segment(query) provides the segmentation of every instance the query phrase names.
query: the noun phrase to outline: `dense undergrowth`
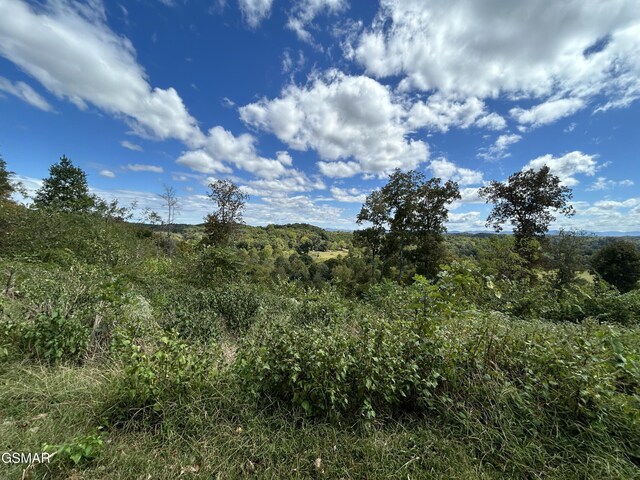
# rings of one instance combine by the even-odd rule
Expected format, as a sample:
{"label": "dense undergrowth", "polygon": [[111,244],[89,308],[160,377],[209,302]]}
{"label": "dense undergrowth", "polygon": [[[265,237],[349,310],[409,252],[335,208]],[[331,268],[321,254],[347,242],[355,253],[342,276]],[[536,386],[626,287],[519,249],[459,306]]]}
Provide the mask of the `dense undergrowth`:
{"label": "dense undergrowth", "polygon": [[108,230],[86,242],[68,245],[39,246],[39,259],[14,246],[0,259],[0,431],[3,451],[56,452],[50,464],[0,465],[1,478],[239,478],[637,478],[640,473],[640,299],[637,289],[622,295],[600,280],[559,286],[549,275],[500,276],[471,260],[453,260],[432,280],[417,276],[409,286],[385,281],[370,286],[359,296],[345,295],[339,284],[316,289],[291,281],[257,282],[245,275],[223,275],[219,254],[188,249],[170,258],[159,254],[149,237],[101,223]]}

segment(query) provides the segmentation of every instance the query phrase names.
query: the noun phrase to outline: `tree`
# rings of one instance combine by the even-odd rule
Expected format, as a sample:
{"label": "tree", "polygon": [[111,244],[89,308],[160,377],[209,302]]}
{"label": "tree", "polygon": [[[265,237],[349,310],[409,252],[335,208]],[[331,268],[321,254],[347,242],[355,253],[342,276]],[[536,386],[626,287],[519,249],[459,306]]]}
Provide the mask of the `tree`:
{"label": "tree", "polygon": [[552,238],[548,248],[551,266],[555,271],[556,286],[560,288],[568,286],[575,281],[577,272],[586,268],[582,250],[583,240],[586,234],[585,232],[561,229],[557,236]]}
{"label": "tree", "polygon": [[157,238],[157,245],[163,249],[169,256],[173,256],[177,244],[171,235],[171,227],[174,223],[179,207],[179,202],[175,188],[164,184],[162,193],[157,195],[163,200],[163,206],[166,207],[166,217],[161,216],[158,212],[148,209],[144,213],[145,220],[153,224],[158,224],[164,233]]}
{"label": "tree", "polygon": [[403,172],[396,170],[389,178],[389,182],[380,190],[372,193],[367,198],[358,216],[357,223],[369,222],[373,225],[359,235],[358,240],[369,246],[372,257],[372,273],[375,266],[375,256],[377,252],[387,257],[397,253],[399,260],[399,276],[402,280],[405,265],[405,249],[411,245],[415,247],[412,251],[413,259],[419,273],[434,275],[443,252],[441,247],[442,235],[446,230],[445,224],[448,218],[447,205],[460,197],[457,183],[448,180],[443,186],[439,178],[426,179],[425,175],[416,171]]}
{"label": "tree", "polygon": [[7,171],[6,161],[0,155],[0,200],[5,201],[9,200],[11,196],[16,190],[16,186],[12,180],[13,172]]}
{"label": "tree", "polygon": [[216,204],[216,210],[205,218],[205,232],[206,236],[205,243],[212,245],[222,245],[227,244],[232,237],[238,225],[242,223],[242,213],[249,195],[242,192],[239,187],[229,180],[217,180],[209,185],[211,191],[208,195],[212,201]]}
{"label": "tree", "polygon": [[163,222],[165,229],[168,231],[175,221],[175,217],[179,209],[179,202],[175,188],[171,186],[164,185],[163,189],[163,193],[159,194],[160,198],[162,199],[167,210],[167,215]]}
{"label": "tree", "polygon": [[8,171],[5,161],[0,154],[0,251],[6,251],[6,247],[11,244],[11,232],[17,227],[15,226],[25,219],[25,212],[22,206],[12,201],[11,197],[16,191],[26,196],[26,193],[19,182],[14,181],[14,176],[13,172]]}
{"label": "tree", "polygon": [[569,202],[573,196],[570,188],[560,185],[560,178],[550,173],[549,167],[545,165],[538,171],[531,169],[515,173],[508,178],[507,182],[491,181],[489,185],[480,189],[479,194],[494,205],[493,209],[487,219],[487,226],[492,226],[498,232],[503,230],[502,225],[508,221],[514,226],[513,233],[516,239],[516,246],[525,258],[531,260],[533,254],[527,248],[531,240],[543,238],[548,230],[550,223],[556,219],[550,211],[555,210],[566,216],[576,214]]}
{"label": "tree", "polygon": [[34,207],[42,209],[51,209],[69,213],[85,213],[91,210],[96,205],[96,200],[95,196],[89,194],[89,190],[85,172],[80,168],[74,166],[70,159],[63,155],[60,159],[59,163],[52,165],[49,170],[50,174],[49,178],[44,179],[42,187],[37,191],[34,201]]}
{"label": "tree", "polygon": [[381,252],[384,244],[386,229],[389,222],[389,211],[388,207],[385,203],[381,191],[375,191],[367,196],[362,208],[357,217],[356,223],[360,225],[365,222],[369,222],[372,226],[365,229],[354,231],[354,241],[356,245],[367,248],[371,257],[371,283],[374,283],[376,258]]}
{"label": "tree", "polygon": [[418,192],[418,200],[415,208],[416,214],[414,230],[417,237],[415,253],[417,272],[430,277],[436,275],[440,264],[445,259],[446,251],[442,235],[446,231],[445,223],[448,218],[447,205],[456,200],[461,198],[457,183],[450,181],[441,186],[439,178],[433,178],[420,185]]}
{"label": "tree", "polygon": [[616,287],[623,293],[635,289],[640,278],[640,253],[637,248],[632,242],[624,240],[617,240],[599,250],[594,256],[592,260],[592,265],[595,271],[605,280]]}

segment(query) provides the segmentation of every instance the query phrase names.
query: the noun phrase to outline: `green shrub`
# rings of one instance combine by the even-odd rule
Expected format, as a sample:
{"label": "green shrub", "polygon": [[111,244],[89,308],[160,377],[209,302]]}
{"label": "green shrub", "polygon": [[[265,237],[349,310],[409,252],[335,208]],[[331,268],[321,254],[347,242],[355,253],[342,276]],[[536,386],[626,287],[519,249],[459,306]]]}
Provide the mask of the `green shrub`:
{"label": "green shrub", "polygon": [[263,305],[263,295],[258,289],[245,285],[229,285],[215,290],[214,304],[216,310],[222,317],[224,324],[231,332],[236,334],[247,331],[257,317],[260,310]]}
{"label": "green shrub", "polygon": [[370,305],[378,311],[385,314],[389,318],[397,318],[402,316],[406,309],[406,297],[405,288],[399,284],[386,279],[381,282],[373,285],[364,293],[363,298],[366,303]]}
{"label": "green shrub", "polygon": [[43,361],[52,364],[69,361],[78,361],[87,353],[90,340],[91,330],[84,322],[80,315],[69,311],[59,305],[43,304],[31,311],[23,310],[16,315],[8,316],[3,314],[0,329],[0,353],[5,357],[16,354]]}
{"label": "green shrub", "polygon": [[619,323],[625,325],[636,325],[640,323],[640,291],[634,290],[620,295],[617,290],[603,282],[598,282],[595,292],[586,302],[586,310],[589,315],[603,322],[610,322]]}
{"label": "green shrub", "polygon": [[23,349],[33,357],[44,360],[50,363],[56,363],[62,361],[76,361],[86,353],[89,346],[90,330],[77,316],[68,313],[58,308],[51,308],[37,314],[32,324],[22,324],[21,330]]}
{"label": "green shrub", "polygon": [[[457,324],[446,336],[444,382],[448,396],[488,409],[494,394],[499,391],[513,391],[512,400],[519,402],[519,408],[529,411],[532,416],[553,416],[554,420],[563,419],[569,423],[599,421],[616,412],[621,413],[619,402],[630,400],[619,397],[616,385],[623,372],[618,364],[622,361],[617,355],[610,339],[616,334],[610,326],[601,326],[591,322],[577,325],[519,321],[511,318],[495,315],[489,318],[470,318],[464,321],[464,328]],[[618,340],[618,350],[622,355],[638,345],[636,340]],[[635,375],[632,354],[625,365],[626,384],[634,383],[627,375]]]}
{"label": "green shrub", "polygon": [[54,445],[44,444],[42,450],[54,455],[54,462],[60,464],[69,464],[76,465],[90,461],[96,458],[104,448],[104,434],[99,428],[93,433],[73,438],[71,441],[58,445]]}
{"label": "green shrub", "polygon": [[217,308],[217,293],[211,290],[176,287],[167,292],[160,305],[160,325],[166,330],[175,330],[182,339],[207,343],[218,341],[221,335],[219,312]]}
{"label": "green shrub", "polygon": [[277,322],[265,331],[248,339],[241,349],[235,364],[237,373],[249,390],[259,397],[278,399],[310,415],[335,417],[352,416],[369,419],[381,413],[390,413],[413,408],[424,409],[429,407],[439,376],[439,343],[432,332],[428,334],[414,322],[386,321],[382,319],[363,316],[357,324],[321,324],[301,325],[291,322]]}
{"label": "green shrub", "polygon": [[135,418],[160,419],[177,408],[189,405],[195,396],[210,388],[212,378],[216,374],[220,357],[220,351],[210,344],[206,350],[179,340],[175,333],[164,335],[155,345],[142,347],[135,339],[121,339],[124,370],[124,374],[118,385],[118,398],[114,407],[116,416],[123,415],[126,419]]}
{"label": "green shrub", "polygon": [[293,317],[296,323],[309,325],[318,324],[331,324],[345,318],[349,314],[350,309],[348,305],[335,289],[326,289],[319,291],[311,291],[304,295],[297,305],[293,313]]}

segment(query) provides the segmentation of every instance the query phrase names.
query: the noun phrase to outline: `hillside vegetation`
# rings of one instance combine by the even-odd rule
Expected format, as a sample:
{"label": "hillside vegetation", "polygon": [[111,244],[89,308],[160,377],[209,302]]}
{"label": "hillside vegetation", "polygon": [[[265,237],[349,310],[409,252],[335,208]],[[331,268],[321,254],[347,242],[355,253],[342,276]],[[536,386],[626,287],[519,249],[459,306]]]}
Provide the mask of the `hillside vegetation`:
{"label": "hillside vegetation", "polygon": [[524,258],[514,236],[443,235],[437,272],[428,276],[411,258],[417,247],[407,243],[403,266],[391,254],[375,257],[367,243],[347,232],[331,232],[305,225],[241,227],[225,245],[205,245],[199,228],[151,228],[127,222],[125,212],[113,207],[83,211],[25,207],[4,199],[0,204],[0,436],[4,451],[56,453],[49,464],[0,465],[1,478],[171,479],[296,478],[440,478],[444,479],[551,478],[632,479],[640,476],[640,290],[633,288],[623,293],[591,268],[591,257],[608,245],[617,248],[620,242],[568,234],[540,239]]}

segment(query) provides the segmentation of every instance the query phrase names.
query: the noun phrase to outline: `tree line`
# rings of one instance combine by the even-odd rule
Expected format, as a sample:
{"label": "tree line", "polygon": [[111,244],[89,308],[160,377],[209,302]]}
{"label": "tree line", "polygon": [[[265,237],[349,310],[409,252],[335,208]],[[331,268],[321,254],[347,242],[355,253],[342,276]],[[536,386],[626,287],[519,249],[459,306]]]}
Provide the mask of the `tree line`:
{"label": "tree line", "polygon": [[[386,184],[368,195],[355,221],[364,228],[354,231],[352,237],[353,246],[360,249],[369,267],[352,258],[320,264],[309,257],[309,252],[327,250],[326,234],[303,234],[295,243],[293,256],[275,258],[271,269],[293,278],[318,277],[314,284],[319,285],[334,276],[327,269],[334,270],[341,279],[365,274],[372,285],[386,278],[410,284],[415,274],[434,279],[443,264],[451,261],[451,255],[445,243],[446,224],[450,206],[461,199],[458,183],[450,180],[444,182],[439,178],[428,178],[421,172],[396,170],[390,175]],[[500,233],[508,222],[513,227],[514,249],[512,263],[520,263],[531,272],[541,260],[541,245],[556,215],[570,216],[576,213],[571,204],[572,191],[551,173],[547,165],[538,170],[530,169],[514,173],[505,182],[493,181],[479,189],[480,196],[493,205],[485,224]],[[119,206],[117,201],[108,202],[90,193],[86,173],[64,155],[49,170],[49,175],[35,193],[31,207],[36,210],[74,214],[92,214],[121,221],[131,220],[131,210]],[[213,210],[204,218],[202,246],[223,249],[233,245],[242,249],[246,241],[238,238],[248,197],[239,186],[229,180],[216,180],[208,185]],[[605,247],[593,258],[592,266],[603,278],[623,291],[631,290],[640,278],[640,257],[635,246],[629,242],[619,241]],[[580,266],[575,261],[576,233],[564,232],[548,249],[557,270],[558,284],[569,285]],[[168,213],[164,216],[154,211],[146,211],[143,217],[152,223],[162,224],[169,252],[173,254],[174,246],[169,237],[179,206],[176,190],[167,186],[160,196]],[[7,168],[5,160],[0,157],[0,196],[3,210],[9,206],[12,194],[25,190]]]}

